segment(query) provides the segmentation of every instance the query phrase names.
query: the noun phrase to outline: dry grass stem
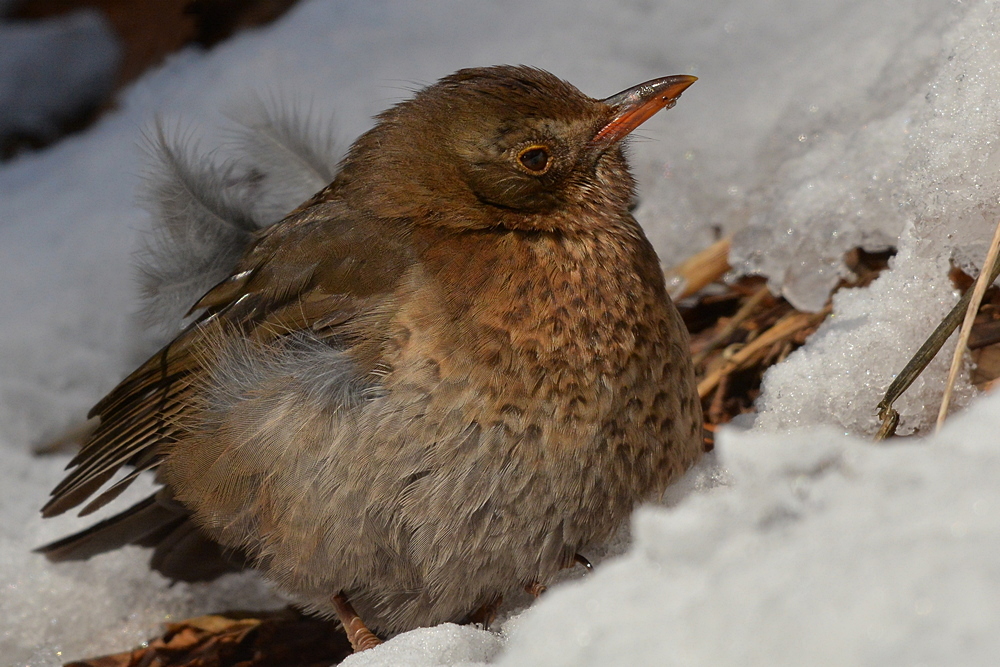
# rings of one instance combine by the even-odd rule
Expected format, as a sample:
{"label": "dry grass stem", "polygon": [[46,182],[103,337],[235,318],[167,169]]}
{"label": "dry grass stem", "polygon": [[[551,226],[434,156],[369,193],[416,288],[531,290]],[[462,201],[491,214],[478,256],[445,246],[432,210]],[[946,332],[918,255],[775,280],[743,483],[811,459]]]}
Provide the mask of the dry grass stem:
{"label": "dry grass stem", "polygon": [[742,367],[750,362],[759,354],[763,354],[774,344],[789,338],[801,330],[815,326],[825,318],[830,312],[830,305],[818,313],[806,313],[794,312],[784,317],[734,354],[720,367],[708,373],[698,386],[699,397],[705,398],[718,384],[722,377]]}
{"label": "dry grass stem", "polygon": [[728,261],[731,237],[725,237],[676,266],[665,271],[665,275],[670,296],[676,301],[692,296],[708,285],[720,279],[730,268]]}
{"label": "dry grass stem", "polygon": [[960,337],[954,353],[942,400],[937,419],[935,431],[939,431],[946,417],[953,388],[972,329],[975,320],[987,288],[992,282],[992,273],[991,268],[995,266],[997,257],[1000,252],[1000,223],[998,223],[979,277],[976,281],[972,297],[965,314],[961,329]]}
{"label": "dry grass stem", "polygon": [[733,334],[740,325],[749,317],[770,294],[769,290],[766,285],[760,287],[740,308],[737,312],[717,334],[706,344],[704,348],[693,357],[693,363],[697,366],[704,362],[709,355],[713,351]]}

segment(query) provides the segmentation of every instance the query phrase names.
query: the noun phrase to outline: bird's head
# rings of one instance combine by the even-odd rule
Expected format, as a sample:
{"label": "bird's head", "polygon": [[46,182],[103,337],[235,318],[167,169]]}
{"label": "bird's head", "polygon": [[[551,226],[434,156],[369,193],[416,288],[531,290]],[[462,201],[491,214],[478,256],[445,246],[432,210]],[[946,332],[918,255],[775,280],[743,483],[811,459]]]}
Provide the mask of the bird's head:
{"label": "bird's head", "polygon": [[672,106],[683,91],[696,80],[691,76],[675,76],[649,81],[602,100],[588,97],[572,85],[542,70],[519,65],[459,70],[380,115],[376,127],[361,137],[345,158],[338,191],[378,216],[411,217],[419,223],[470,229],[505,227],[527,230],[546,230],[584,222],[580,212],[625,212],[631,200],[634,185],[622,151],[622,139],[657,111]]}

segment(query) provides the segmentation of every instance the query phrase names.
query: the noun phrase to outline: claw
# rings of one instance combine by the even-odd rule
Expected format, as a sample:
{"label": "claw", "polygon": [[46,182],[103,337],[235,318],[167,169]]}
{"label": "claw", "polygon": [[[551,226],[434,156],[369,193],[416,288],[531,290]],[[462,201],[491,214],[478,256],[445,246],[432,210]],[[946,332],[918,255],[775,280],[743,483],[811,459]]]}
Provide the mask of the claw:
{"label": "claw", "polygon": [[524,586],[524,590],[531,595],[536,598],[540,597],[547,589],[547,586],[537,581],[534,581],[529,583]]}

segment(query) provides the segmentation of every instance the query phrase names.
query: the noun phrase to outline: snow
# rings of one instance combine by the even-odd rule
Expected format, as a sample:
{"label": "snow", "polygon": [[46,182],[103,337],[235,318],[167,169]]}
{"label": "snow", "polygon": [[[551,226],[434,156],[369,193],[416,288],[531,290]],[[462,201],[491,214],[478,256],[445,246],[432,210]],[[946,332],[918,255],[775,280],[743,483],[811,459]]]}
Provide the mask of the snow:
{"label": "snow", "polygon": [[[899,246],[891,268],[869,287],[838,293],[832,316],[803,348],[769,373],[751,430],[722,430],[716,452],[669,492],[665,503],[636,513],[632,547],[622,540],[592,574],[555,587],[527,611],[508,610],[494,632],[449,625],[406,633],[347,665],[562,664],[993,664],[1000,651],[1000,574],[995,555],[1000,545],[997,433],[1000,398],[963,396],[970,405],[937,436],[877,447],[858,438],[875,429],[874,406],[886,384],[957,298],[945,276],[949,262],[977,267],[999,212],[996,90],[1000,90],[1000,17],[996,2],[755,0],[682,4],[620,1],[468,3],[451,0],[345,3],[305,1],[273,26],[240,34],[209,53],[186,49],[127,89],[115,109],[88,131],[0,167],[0,351],[0,485],[0,651],[11,664],[44,665],[128,648],[153,635],[163,621],[230,608],[257,608],[282,604],[252,575],[231,575],[213,584],[173,585],[147,570],[148,553],[132,548],[81,563],[53,565],[29,550],[82,526],[71,516],[42,522],[37,513],[68,457],[34,458],[29,448],[77,421],[155,342],[133,319],[138,306],[131,253],[142,244],[149,219],[135,199],[144,165],[140,143],[156,116],[209,148],[232,146],[230,115],[256,93],[334,114],[342,147],[369,125],[371,116],[416,88],[464,66],[523,62],[551,70],[598,97],[654,77],[685,72],[701,77],[677,106],[645,125],[631,152],[643,199],[637,214],[667,265],[679,261],[724,233],[737,232],[732,259],[737,272],[758,272],[801,308],[819,309],[844,268],[840,258],[851,246]],[[903,431],[926,433],[935,411],[947,362],[938,362],[899,403]]]}
{"label": "snow", "polygon": [[[824,428],[774,435],[722,432],[718,442],[718,463],[732,478],[728,485],[696,493],[674,509],[644,508],[634,515],[635,546],[625,556],[599,570],[588,580],[568,585],[524,614],[499,665],[596,665],[996,665],[1000,569],[993,550],[1000,537],[1000,492],[995,483],[1000,465],[990,434],[1000,427],[996,396],[958,417],[937,436],[915,444],[880,446]],[[695,472],[705,475],[711,464]]]}
{"label": "snow", "polygon": [[[804,347],[792,353],[785,362],[773,367],[765,374],[764,390],[757,402],[756,427],[764,432],[814,424],[830,424],[847,432],[874,435],[880,424],[873,412],[896,373],[903,368],[917,348],[954,305],[958,297],[948,278],[949,266],[947,255],[940,248],[918,241],[912,223],[905,228],[899,239],[900,252],[890,261],[892,270],[884,273],[867,288],[843,289],[833,296],[834,311]],[[948,343],[894,406],[902,414],[897,433],[904,436],[934,424],[957,337],[954,333]],[[965,373],[956,384],[958,403],[965,404],[974,392]],[[887,341],[901,341],[896,346]]]}
{"label": "snow", "polygon": [[750,217],[749,226],[739,233],[735,258],[747,269],[760,270],[797,306],[817,311],[844,272],[842,254],[858,244],[877,248],[892,243],[909,221],[915,225],[916,238],[947,241],[939,250],[965,268],[979,266],[1000,208],[1000,202],[989,195],[998,155],[994,129],[1000,114],[992,83],[1000,76],[995,37],[1000,20],[995,3],[975,3],[947,30],[942,11],[918,21],[921,11],[909,17],[915,28],[899,32],[896,22],[885,22],[883,46],[888,56],[871,64],[879,73],[875,81],[861,81],[871,99],[859,110],[856,95],[840,102],[821,123],[801,123],[800,141],[807,146],[803,154],[784,161],[774,179],[762,191],[767,204]]}
{"label": "snow", "polygon": [[350,656],[340,664],[346,667],[380,667],[386,665],[397,667],[470,667],[487,664],[501,653],[504,642],[500,635],[470,626],[460,626],[448,623],[432,628],[422,628],[400,635],[392,641],[365,652]]}

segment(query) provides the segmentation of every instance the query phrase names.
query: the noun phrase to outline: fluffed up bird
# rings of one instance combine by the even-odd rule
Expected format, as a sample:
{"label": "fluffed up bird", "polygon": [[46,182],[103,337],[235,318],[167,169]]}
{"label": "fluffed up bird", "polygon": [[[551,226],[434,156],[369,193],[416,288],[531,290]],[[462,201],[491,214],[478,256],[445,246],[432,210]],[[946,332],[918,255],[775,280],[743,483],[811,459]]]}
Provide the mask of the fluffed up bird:
{"label": "fluffed up bird", "polygon": [[153,567],[178,580],[199,580],[244,567],[256,568],[305,608],[341,618],[356,649],[377,642],[370,629],[387,634],[475,616],[518,587],[539,588],[587,547],[608,539],[638,503],[655,496],[696,461],[702,450],[701,421],[685,327],[666,293],[657,256],[629,210],[634,191],[621,140],[659,110],[671,107],[695,77],[673,76],[646,82],[605,99],[593,99],[548,72],[524,66],[459,70],[384,112],[347,153],[332,183],[279,222],[253,234],[230,274],[191,305],[194,321],[92,408],[99,422],[42,512],[49,517],[85,502],[125,466],[133,471],[93,500],[84,512],[108,503],[141,471],[153,469],[162,488],[155,496],[89,529],[41,549],[53,560],[79,559],[130,543],[154,548]]}

